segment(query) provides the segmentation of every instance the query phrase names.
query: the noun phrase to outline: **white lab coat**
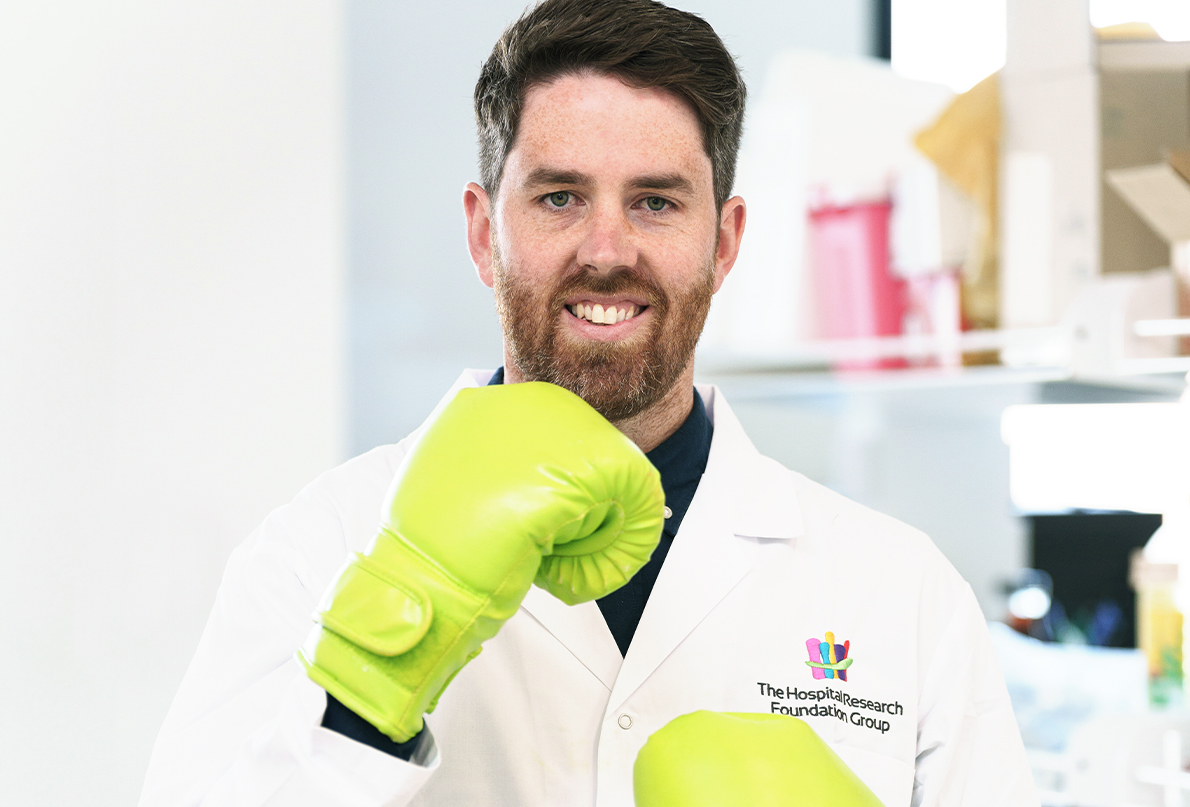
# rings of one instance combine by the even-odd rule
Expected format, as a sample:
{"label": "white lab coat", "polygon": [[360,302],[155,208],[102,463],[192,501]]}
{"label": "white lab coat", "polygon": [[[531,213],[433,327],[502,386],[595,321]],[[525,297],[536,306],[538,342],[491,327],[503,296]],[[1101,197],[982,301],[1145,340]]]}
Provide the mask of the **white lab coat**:
{"label": "white lab coat", "polygon": [[[305,676],[292,655],[309,631],[314,607],[350,551],[363,549],[375,531],[384,495],[411,439],[364,454],[318,478],[290,504],[275,511],[233,554],[198,650],[154,747],[141,806],[186,805],[420,805],[538,807],[630,807],[632,766],[646,738],[676,716],[700,709],[751,712],[797,710],[887,805],[1025,805],[1037,802],[1017,728],[981,614],[969,587],[922,533],[834,494],[758,453],[715,387],[699,388],[715,426],[708,466],[650,597],[629,652],[623,660],[595,602],[571,608],[534,587],[518,612],[454,680],[427,721],[437,745],[424,766],[396,759],[320,727],[326,694]],[[807,639],[823,639],[826,631],[850,647],[847,680],[816,679],[808,661]],[[491,374],[468,372],[453,388],[479,385]]]}

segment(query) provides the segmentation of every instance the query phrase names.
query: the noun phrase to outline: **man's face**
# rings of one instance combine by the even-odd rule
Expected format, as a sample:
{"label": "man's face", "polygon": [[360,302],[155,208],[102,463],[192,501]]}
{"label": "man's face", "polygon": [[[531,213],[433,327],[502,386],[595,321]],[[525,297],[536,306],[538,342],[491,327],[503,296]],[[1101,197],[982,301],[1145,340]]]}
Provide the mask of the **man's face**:
{"label": "man's face", "polygon": [[737,235],[726,260],[720,248],[721,217],[714,203],[711,164],[703,148],[699,121],[690,107],[676,96],[655,89],[634,89],[607,75],[569,75],[528,90],[516,142],[506,160],[498,198],[488,208],[490,255],[476,261],[482,279],[494,288],[510,358],[525,380],[545,380],[572,390],[612,421],[628,419],[660,400],[688,368],[712,298],[734,258]]}

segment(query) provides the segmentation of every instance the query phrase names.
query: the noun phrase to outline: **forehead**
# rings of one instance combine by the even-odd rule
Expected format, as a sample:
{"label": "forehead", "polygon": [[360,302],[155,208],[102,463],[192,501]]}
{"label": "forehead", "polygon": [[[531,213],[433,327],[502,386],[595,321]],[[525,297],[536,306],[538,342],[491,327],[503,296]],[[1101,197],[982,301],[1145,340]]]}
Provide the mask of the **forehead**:
{"label": "forehead", "polygon": [[711,163],[705,152],[700,125],[694,110],[684,99],[658,88],[632,88],[613,76],[585,73],[566,75],[527,90],[516,140],[505,164],[505,178],[514,181],[543,166],[583,173],[608,182],[663,172],[681,172],[697,187],[711,188]]}

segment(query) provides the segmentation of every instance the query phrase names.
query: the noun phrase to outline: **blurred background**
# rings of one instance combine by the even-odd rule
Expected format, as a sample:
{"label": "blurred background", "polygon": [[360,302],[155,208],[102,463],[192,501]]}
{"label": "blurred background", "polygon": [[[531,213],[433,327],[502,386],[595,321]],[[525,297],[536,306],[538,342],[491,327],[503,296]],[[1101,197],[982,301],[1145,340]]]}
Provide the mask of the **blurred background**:
{"label": "blurred background", "polygon": [[[0,3],[0,609],[0,799],[22,805],[135,803],[155,736],[202,630],[229,553],[264,517],[328,467],[415,429],[463,367],[493,367],[502,357],[490,292],[476,280],[463,243],[462,187],[476,175],[471,93],[481,61],[524,2],[310,0]],[[1182,630],[1190,536],[1190,416],[1182,397],[1190,360],[1190,9],[1183,0],[692,0],[675,4],[707,18],[738,57],[752,96],[736,188],[749,202],[748,233],[739,263],[715,303],[697,362],[699,380],[721,384],[759,449],[807,476],[928,532],[973,587],[988,620],[1046,805],[1178,804],[1190,778],[1190,717],[1184,712]]]}

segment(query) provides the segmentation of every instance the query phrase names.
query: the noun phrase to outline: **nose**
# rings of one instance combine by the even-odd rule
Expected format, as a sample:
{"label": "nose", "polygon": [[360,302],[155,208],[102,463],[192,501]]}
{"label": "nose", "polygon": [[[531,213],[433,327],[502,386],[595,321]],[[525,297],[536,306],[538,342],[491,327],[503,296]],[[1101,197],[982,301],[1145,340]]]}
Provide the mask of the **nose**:
{"label": "nose", "polygon": [[579,265],[594,273],[609,274],[619,269],[634,267],[637,261],[637,250],[626,211],[617,205],[594,206],[588,218],[583,236],[576,255]]}

